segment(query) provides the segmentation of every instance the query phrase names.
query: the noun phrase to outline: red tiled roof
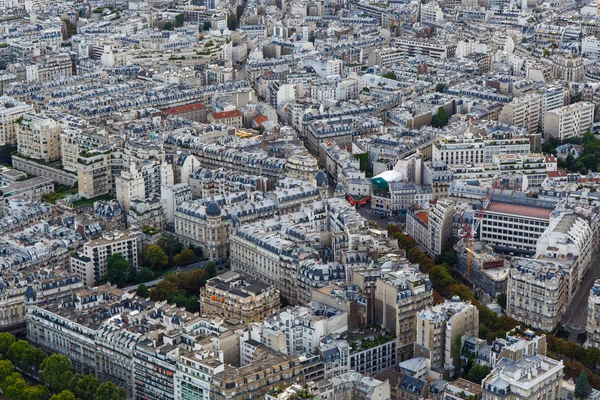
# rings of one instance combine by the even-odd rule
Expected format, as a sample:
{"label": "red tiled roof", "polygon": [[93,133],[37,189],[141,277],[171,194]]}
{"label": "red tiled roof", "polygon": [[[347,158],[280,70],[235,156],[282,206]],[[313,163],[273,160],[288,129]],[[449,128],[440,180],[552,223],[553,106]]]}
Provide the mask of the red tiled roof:
{"label": "red tiled roof", "polygon": [[545,162],[557,162],[557,160],[555,156],[546,156],[545,158]]}
{"label": "red tiled roof", "polygon": [[264,122],[268,121],[268,118],[265,116],[261,114],[258,115],[258,116],[254,118],[254,122],[258,125],[256,126],[261,126]]}
{"label": "red tiled roof", "polygon": [[221,112],[216,112],[212,114],[212,115],[215,120],[229,118],[236,117],[240,117],[241,115],[240,111],[236,109],[236,110]]}
{"label": "red tiled roof", "polygon": [[513,204],[497,202],[490,202],[485,212],[490,212],[504,214],[514,215],[544,219],[548,219],[553,210],[539,207],[525,206]]}
{"label": "red tiled roof", "polygon": [[566,177],[567,175],[566,171],[562,170],[558,170],[556,171],[549,171],[548,173],[548,177],[551,178]]}
{"label": "red tiled roof", "polygon": [[203,103],[194,103],[192,104],[184,105],[167,109],[163,111],[163,113],[173,115],[179,114],[192,111],[203,109],[207,108],[206,107]]}
{"label": "red tiled roof", "polygon": [[424,224],[428,225],[428,219],[429,221],[428,213],[424,211],[420,211],[415,214],[417,218],[419,218]]}

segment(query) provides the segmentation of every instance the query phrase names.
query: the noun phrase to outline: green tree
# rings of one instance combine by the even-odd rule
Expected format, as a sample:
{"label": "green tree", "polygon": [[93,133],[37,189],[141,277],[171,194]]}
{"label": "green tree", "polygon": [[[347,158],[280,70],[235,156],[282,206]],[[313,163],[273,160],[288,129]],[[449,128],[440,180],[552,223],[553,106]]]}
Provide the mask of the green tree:
{"label": "green tree", "polygon": [[2,391],[6,397],[10,400],[19,400],[24,399],[23,394],[28,385],[20,373],[14,372],[7,377],[6,377],[2,383],[1,387]]}
{"label": "green tree", "polygon": [[65,355],[59,354],[53,354],[48,357],[42,362],[41,367],[42,371],[40,375],[40,382],[47,385],[53,393],[58,393],[66,389],[72,375],[72,368],[71,361]]}
{"label": "green tree", "polygon": [[5,356],[9,347],[14,343],[16,342],[16,338],[11,334],[7,332],[1,332],[0,335],[0,355]]}
{"label": "green tree", "polygon": [[444,93],[446,86],[446,85],[442,83],[438,83],[436,86],[436,92],[440,93]]}
{"label": "green tree", "polygon": [[143,298],[147,298],[149,294],[149,291],[147,287],[142,283],[143,284],[139,284],[137,289],[136,290],[136,295],[141,297]]}
{"label": "green tree", "polygon": [[74,393],[77,398],[81,400],[95,400],[95,395],[100,383],[96,378],[90,375],[75,374],[71,379],[69,383],[69,390]]}
{"label": "green tree", "polygon": [[3,381],[14,372],[14,367],[13,363],[9,360],[0,360],[0,388]]}
{"label": "green tree", "polygon": [[105,277],[108,282],[115,284],[119,287],[123,287],[129,279],[133,269],[130,262],[120,253],[115,253],[110,256],[106,259],[107,273]]}
{"label": "green tree", "polygon": [[154,279],[154,274],[150,269],[146,268],[142,268],[137,272],[136,277],[136,281],[141,283],[145,283],[150,281]]}
{"label": "green tree", "polygon": [[163,280],[151,289],[149,293],[149,296],[152,301],[163,301],[168,299],[171,294],[177,290],[177,286],[172,282],[165,280]]}
{"label": "green tree", "polygon": [[180,27],[183,26],[184,22],[184,15],[182,14],[177,14],[175,18],[175,25],[176,27]]}
{"label": "green tree", "polygon": [[126,400],[126,391],[122,388],[117,388],[115,384],[111,382],[105,382],[100,384],[96,392],[95,400]]}
{"label": "green tree", "polygon": [[187,265],[194,263],[196,261],[196,257],[193,251],[189,249],[183,249],[180,254],[181,258],[180,260],[180,264],[184,266]]}
{"label": "green tree", "polygon": [[233,14],[229,14],[227,18],[227,25],[229,30],[236,30],[238,26],[239,22],[237,16]]}
{"label": "green tree", "polygon": [[571,341],[567,341],[564,350],[564,355],[570,358],[571,362],[573,362],[573,357],[574,357],[578,347],[577,343]]}
{"label": "green tree", "polygon": [[498,294],[496,299],[497,303],[501,306],[503,310],[506,309],[507,301],[507,297],[505,292]]}
{"label": "green tree", "polygon": [[457,335],[454,340],[455,353],[454,354],[454,364],[456,367],[460,367],[461,363],[461,351],[462,343],[461,336]]}
{"label": "green tree", "polygon": [[49,399],[51,400],[78,400],[75,396],[71,391],[67,390],[64,390],[59,393],[54,395]]}
{"label": "green tree", "polygon": [[213,278],[213,277],[217,276],[217,270],[216,265],[215,263],[211,261],[212,262],[208,262],[205,268],[205,272],[207,279]]}
{"label": "green tree", "polygon": [[432,126],[436,128],[440,128],[446,126],[448,123],[449,118],[444,107],[439,107],[437,113],[432,119]]}
{"label": "green tree", "polygon": [[197,295],[202,287],[206,284],[206,274],[204,269],[199,268],[192,271],[188,274],[187,279],[183,283],[182,288],[189,294],[193,295]]}
{"label": "green tree", "polygon": [[589,365],[591,365],[595,367],[600,360],[600,350],[599,348],[594,346],[590,346],[590,347],[586,349],[586,358],[585,363]]}
{"label": "green tree", "polygon": [[193,246],[195,245],[190,244],[189,249],[193,251],[196,257],[196,258],[201,259],[203,258],[203,251],[202,247],[198,246]]}
{"label": "green tree", "polygon": [[31,347],[27,341],[20,340],[10,346],[7,352],[7,356],[15,366],[25,373],[32,373],[38,370],[40,365],[45,357],[44,352],[36,348]]}
{"label": "green tree", "polygon": [[592,389],[588,381],[588,377],[586,373],[582,371],[579,375],[575,382],[574,397],[580,400],[584,400],[588,398],[592,392]]}
{"label": "green tree", "polygon": [[240,19],[242,15],[244,10],[244,6],[240,5],[239,4],[236,8],[236,15],[238,19]]}
{"label": "green tree", "polygon": [[177,266],[181,266],[182,265],[181,260],[181,254],[176,254],[173,258],[173,264]]}
{"label": "green tree", "polygon": [[22,399],[27,400],[41,400],[47,398],[48,388],[42,385],[37,385],[35,386],[28,386],[24,389]]}
{"label": "green tree", "polygon": [[166,22],[163,27],[164,30],[172,31],[174,30],[174,26],[172,22],[168,21],[170,22]]}
{"label": "green tree", "polygon": [[491,371],[489,367],[476,364],[469,371],[467,379],[472,382],[477,384],[480,385],[482,381]]}
{"label": "green tree", "polygon": [[210,20],[206,20],[203,24],[203,31],[207,31],[211,29],[212,25]]}
{"label": "green tree", "polygon": [[550,56],[551,55],[550,51],[549,51],[546,49],[544,49],[543,53],[543,57],[547,57],[546,58]]}
{"label": "green tree", "polygon": [[565,354],[566,344],[567,344],[565,340],[561,338],[557,338],[554,345],[554,351],[559,355],[563,355]]}
{"label": "green tree", "polygon": [[382,76],[385,78],[393,80],[398,80],[396,75],[393,71],[389,71],[385,73]]}
{"label": "green tree", "polygon": [[151,266],[155,270],[160,270],[165,267],[168,263],[169,259],[162,248],[157,245],[149,245],[145,252],[145,259]]}

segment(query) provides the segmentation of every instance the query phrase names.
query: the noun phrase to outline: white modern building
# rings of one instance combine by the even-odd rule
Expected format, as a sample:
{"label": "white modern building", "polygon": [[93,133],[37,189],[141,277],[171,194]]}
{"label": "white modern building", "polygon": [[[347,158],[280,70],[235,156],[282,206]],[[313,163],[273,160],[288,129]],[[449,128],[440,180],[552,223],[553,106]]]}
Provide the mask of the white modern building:
{"label": "white modern building", "polygon": [[594,104],[587,102],[579,102],[547,112],[544,118],[544,135],[545,139],[556,138],[563,140],[575,137],[581,137],[587,130],[591,131],[593,126],[594,116]]}

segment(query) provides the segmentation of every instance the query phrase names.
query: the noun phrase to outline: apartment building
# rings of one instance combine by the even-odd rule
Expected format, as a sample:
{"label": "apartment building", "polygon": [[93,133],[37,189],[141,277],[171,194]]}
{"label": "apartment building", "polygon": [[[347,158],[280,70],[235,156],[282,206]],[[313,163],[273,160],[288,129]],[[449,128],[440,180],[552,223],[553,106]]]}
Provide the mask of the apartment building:
{"label": "apartment building", "polygon": [[540,356],[546,356],[547,347],[546,334],[537,335],[532,331],[528,329],[523,330],[519,325],[506,333],[505,338],[496,338],[489,349],[489,362],[488,366],[493,369],[497,366],[498,362],[504,358],[511,360],[516,361],[527,355]]}
{"label": "apartment building", "polygon": [[54,192],[54,182],[48,178],[42,177],[35,177],[27,180],[13,183],[1,189],[4,199],[11,197],[17,197],[31,201],[41,201],[42,195]]}
{"label": "apartment building", "polygon": [[420,10],[420,23],[427,22],[431,22],[435,23],[444,20],[444,14],[442,8],[438,2],[432,2],[421,5]]}
{"label": "apartment building", "polygon": [[192,201],[192,192],[189,183],[178,183],[180,184],[161,186],[161,198],[166,204],[166,217],[168,223],[174,223],[174,216],[177,208],[186,201]]}
{"label": "apartment building", "polygon": [[146,199],[145,181],[142,172],[135,163],[131,163],[128,169],[121,171],[120,175],[115,177],[116,197],[119,203],[127,213],[130,208],[133,200],[137,200]]}
{"label": "apartment building", "polygon": [[569,98],[568,90],[566,90],[564,86],[560,85],[547,85],[543,90],[541,94],[542,98],[541,112],[540,117],[540,122],[542,129],[544,126],[545,116],[548,112],[559,108],[564,106],[568,104]]}
{"label": "apartment building", "polygon": [[181,342],[181,337],[177,332],[167,333],[157,331],[137,343],[133,355],[134,392],[136,400],[175,400],[174,385],[174,379],[177,369],[176,365],[180,350],[178,346]]}
{"label": "apartment building", "polygon": [[585,74],[585,65],[582,57],[572,56],[555,55],[553,56],[551,68],[553,76],[557,79],[572,82],[580,82],[584,80]]}
{"label": "apartment building", "polygon": [[106,232],[101,238],[85,243],[82,249],[75,255],[71,257],[71,272],[79,274],[87,285],[91,287],[106,274],[106,259],[113,254],[119,253],[123,255],[131,264],[133,268],[138,268],[138,255],[140,251],[140,246],[141,234],[129,231]]}
{"label": "apartment building", "polygon": [[339,147],[347,147],[351,145],[354,128],[354,117],[341,117],[339,118],[333,118],[322,120],[312,121],[307,128],[306,139],[307,143],[306,146],[313,155],[319,159],[325,159],[324,151],[320,144],[333,140]]}
{"label": "apartment building", "polygon": [[[489,296],[492,300],[502,293],[506,293],[509,269],[504,257],[496,253],[491,246],[479,241],[474,241],[470,246],[467,239],[459,241],[455,246],[457,254],[457,259],[456,270],[466,278],[467,278],[480,290]],[[469,278],[468,267],[469,262],[471,270]]]}
{"label": "apartment building", "polygon": [[431,368],[443,368],[451,371],[454,367],[454,359],[459,356],[456,352],[455,341],[457,337],[462,337],[466,335],[478,336],[479,328],[479,310],[469,302],[462,302],[458,296],[454,296],[452,300],[418,312],[416,322],[415,356],[430,358]]}
{"label": "apartment building", "polygon": [[102,321],[81,315],[84,310],[92,311],[104,306],[108,303],[119,301],[124,292],[106,285],[96,288],[81,288],[72,292],[66,291],[55,299],[49,299],[31,305],[28,310],[26,318],[27,328],[27,337],[30,342],[45,351],[51,353],[58,353],[66,355],[71,361],[74,372],[96,376],[97,366],[96,358],[97,352],[95,337]]}
{"label": "apartment building", "polygon": [[520,127],[525,128],[530,135],[538,133],[538,128],[541,117],[542,105],[542,97],[538,94],[533,93],[515,99],[503,107],[498,120],[499,122]]}
{"label": "apartment building", "polygon": [[456,49],[456,43],[443,43],[441,42],[437,43],[433,41],[425,40],[412,39],[396,38],[394,42],[400,49],[405,57],[408,58],[419,56],[425,56],[437,59],[448,59],[454,57]]}
{"label": "apartment building", "polygon": [[279,292],[269,285],[253,279],[242,273],[230,271],[217,277],[210,279],[200,291],[200,314],[217,314],[227,318],[235,318],[246,324],[253,322],[259,322],[279,311],[280,303]]}
{"label": "apartment building", "polygon": [[544,121],[544,135],[545,139],[556,138],[562,141],[574,137],[581,137],[587,130],[592,131],[594,112],[594,104],[587,102],[580,102],[558,108],[550,111],[545,114]]}
{"label": "apartment building", "polygon": [[191,244],[202,247],[205,256],[212,259],[221,259],[229,257],[230,247],[229,239],[233,216],[237,216],[240,221],[251,222],[259,219],[273,217],[277,211],[277,207],[274,201],[269,199],[258,201],[247,199],[243,202],[220,206],[216,201],[211,201],[207,204],[200,201],[183,202],[177,209],[174,216],[175,232],[182,242],[187,245]]}
{"label": "apartment building", "polygon": [[177,371],[174,378],[175,389],[174,391],[176,399],[199,400],[210,400],[210,385],[213,376],[224,371],[225,366],[220,354],[204,350],[196,350],[186,354],[181,354],[177,363]]}
{"label": "apartment building", "polygon": [[113,192],[113,184],[112,165],[110,153],[111,148],[103,148],[80,153],[77,158],[77,162],[75,166],[77,170],[78,186],[78,191],[80,196],[90,199]]}
{"label": "apartment building", "polygon": [[81,153],[86,154],[88,151],[105,146],[110,143],[110,138],[102,132],[95,129],[88,128],[82,129],[70,126],[63,126],[61,134],[61,161],[64,169],[73,172],[77,172],[77,166]]}
{"label": "apartment building", "polygon": [[550,331],[554,329],[564,314],[566,307],[568,277],[562,267],[553,263],[523,258],[512,257],[507,286],[507,303],[506,312],[508,316],[535,328]]}
{"label": "apartment building", "polygon": [[463,400],[465,397],[473,399],[481,399],[482,389],[480,385],[461,378],[451,382],[446,385],[443,396],[443,400]]}
{"label": "apartment building", "polygon": [[406,213],[405,234],[413,238],[418,245],[425,249],[429,248],[428,244],[430,243],[429,224],[429,210],[416,205],[409,208]]}
{"label": "apartment building", "polygon": [[[57,269],[50,269],[42,268],[42,264],[16,270],[7,270],[0,282],[0,328],[13,331],[19,329],[19,325],[24,325],[27,311],[26,304],[52,298],[62,292],[83,288],[83,283],[80,277],[65,270],[58,269],[68,253],[64,252],[60,255],[58,251],[53,257],[47,260],[46,264]],[[20,281],[19,276],[27,277]]]}
{"label": "apartment building", "polygon": [[235,127],[235,128],[240,129],[243,127],[243,120],[242,115],[238,109],[230,111],[216,112],[208,115],[208,123],[217,123]]}
{"label": "apartment building", "polygon": [[448,249],[451,243],[453,226],[453,218],[455,207],[454,201],[447,199],[441,199],[430,202],[430,206],[428,218],[428,225],[429,239],[427,249],[430,257],[438,256]]}
{"label": "apartment building", "polygon": [[588,301],[588,307],[586,327],[587,339],[585,345],[587,347],[600,347],[600,280],[596,280],[589,294]]}
{"label": "apartment building", "polygon": [[497,154],[517,154],[526,155],[530,153],[530,143],[525,130],[518,131],[506,126],[499,126],[500,130],[491,132],[491,134],[482,134],[469,132],[463,135],[448,135],[435,142],[432,148],[432,161],[442,161],[447,165],[489,163],[493,161],[493,156]]}
{"label": "apartment building", "polygon": [[407,267],[381,275],[377,281],[375,292],[375,321],[389,331],[394,333],[397,339],[397,360],[402,361],[407,360],[412,356],[414,343],[417,335],[415,323],[415,317],[417,312],[433,305],[433,289],[427,275],[422,274],[416,268]]}
{"label": "apartment building", "polygon": [[388,68],[395,65],[403,60],[404,56],[402,52],[399,48],[385,48],[383,49],[374,49],[369,55],[368,60],[368,64],[370,67],[374,66],[378,66],[382,68]]}
{"label": "apartment building", "polygon": [[297,357],[284,355],[261,345],[255,353],[255,362],[244,367],[238,368],[226,364],[223,371],[214,375],[211,384],[211,399],[218,400],[242,400],[252,398],[261,398],[271,390],[283,382],[287,384],[294,383],[304,385],[301,362]]}
{"label": "apartment building", "polygon": [[0,145],[12,144],[16,144],[19,125],[19,121],[22,119],[23,115],[31,113],[33,109],[32,105],[22,102],[6,96],[0,96]]}
{"label": "apartment building", "polygon": [[394,368],[396,367],[397,353],[397,341],[395,336],[384,331],[380,332],[368,330],[361,333],[353,334],[349,334],[346,339],[350,346],[350,352],[349,356],[350,362],[350,370],[367,375],[374,375],[381,371]]}
{"label": "apartment building", "polygon": [[61,156],[60,145],[60,140],[61,128],[57,121],[43,115],[39,115],[30,113],[25,113],[22,117],[17,130],[17,145],[19,153],[24,156],[40,160],[44,162],[50,162],[59,160]]}
{"label": "apartment building", "polygon": [[577,215],[570,209],[552,216],[549,226],[539,238],[536,248],[536,259],[543,261],[550,261],[561,266],[568,277],[568,284],[565,290],[567,304],[572,301],[589,269],[596,249],[592,228],[587,220]]}
{"label": "apartment building", "polygon": [[563,378],[563,362],[543,356],[527,355],[518,360],[502,359],[492,371],[482,382],[482,400],[491,400],[495,399],[512,400],[535,398],[542,400],[552,400],[557,398],[561,389]]}
{"label": "apartment building", "polygon": [[550,223],[550,217],[556,206],[555,203],[523,197],[500,195],[494,195],[484,213],[480,226],[480,239],[499,250],[530,254],[535,253],[539,239]]}
{"label": "apartment building", "polygon": [[595,36],[585,36],[582,40],[582,56],[589,59],[599,61],[600,59],[600,39]]}

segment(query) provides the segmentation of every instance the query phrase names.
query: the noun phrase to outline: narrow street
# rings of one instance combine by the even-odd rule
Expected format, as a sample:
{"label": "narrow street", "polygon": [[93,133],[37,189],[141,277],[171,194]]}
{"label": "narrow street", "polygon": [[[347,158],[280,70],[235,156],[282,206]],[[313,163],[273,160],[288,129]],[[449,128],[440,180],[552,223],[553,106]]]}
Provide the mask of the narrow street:
{"label": "narrow street", "polygon": [[570,332],[569,340],[576,340],[578,334],[585,332],[585,328],[587,317],[587,304],[590,291],[596,279],[600,278],[600,251],[592,261],[590,268],[582,281],[581,285],[572,302],[567,306],[567,310],[561,322],[565,329]]}

